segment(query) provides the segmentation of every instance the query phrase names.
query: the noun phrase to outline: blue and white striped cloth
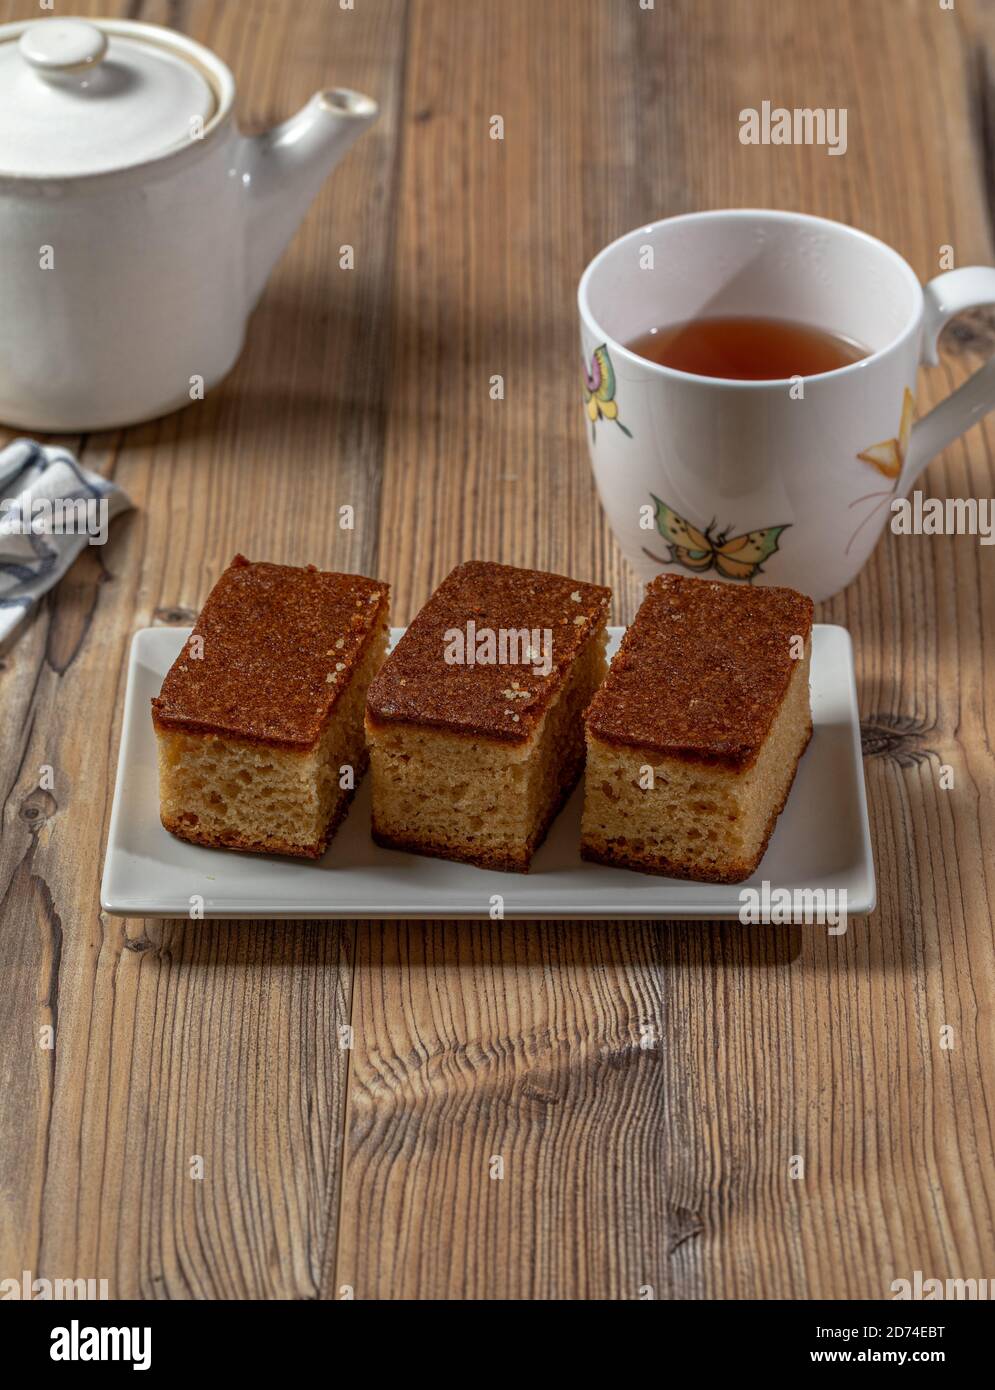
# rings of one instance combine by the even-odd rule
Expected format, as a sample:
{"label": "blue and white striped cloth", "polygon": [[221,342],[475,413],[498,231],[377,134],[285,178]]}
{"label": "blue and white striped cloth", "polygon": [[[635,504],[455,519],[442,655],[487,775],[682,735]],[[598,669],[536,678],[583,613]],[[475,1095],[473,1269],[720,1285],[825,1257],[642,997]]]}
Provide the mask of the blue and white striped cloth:
{"label": "blue and white striped cloth", "polygon": [[0,646],[6,641],[44,593],[60,580],[86,545],[105,543],[110,520],[133,505],[125,493],[113,483],[81,467],[73,455],[63,448],[46,446],[21,438],[0,451]]}

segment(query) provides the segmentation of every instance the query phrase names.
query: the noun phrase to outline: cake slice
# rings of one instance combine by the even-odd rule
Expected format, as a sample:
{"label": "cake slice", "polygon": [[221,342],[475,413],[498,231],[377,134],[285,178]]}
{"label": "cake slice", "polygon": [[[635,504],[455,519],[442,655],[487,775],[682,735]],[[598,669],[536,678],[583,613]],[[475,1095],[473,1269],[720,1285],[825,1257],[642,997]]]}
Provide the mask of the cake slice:
{"label": "cake slice", "polygon": [[665,574],[652,581],[636,617],[586,715],[587,756],[581,851],[584,859],[675,877],[717,882],[739,882],[758,868],[812,731],[809,678],[813,605],[809,598],[783,587],[744,587]]}
{"label": "cake slice", "polygon": [[373,837],[381,845],[497,869],[523,872],[580,774],[584,758],[583,712],[605,671],[606,623],[611,590],[557,575],[483,562],[469,562],[453,569],[422,609],[370,686],[365,726],[371,754]]}
{"label": "cake slice", "polygon": [[188,641],[164,679],[160,695],[151,702],[158,747],[161,821],[172,834],[199,844],[314,858],[322,856],[368,764],[362,721],[367,688],[385,654],[388,635],[388,586],[368,578],[246,560],[238,554],[212,589]]}

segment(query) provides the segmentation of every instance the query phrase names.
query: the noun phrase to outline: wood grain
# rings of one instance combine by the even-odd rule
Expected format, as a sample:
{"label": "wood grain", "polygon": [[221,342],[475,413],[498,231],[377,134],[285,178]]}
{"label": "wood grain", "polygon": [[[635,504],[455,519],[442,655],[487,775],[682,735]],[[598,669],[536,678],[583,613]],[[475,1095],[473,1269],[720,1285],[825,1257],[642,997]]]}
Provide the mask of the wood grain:
{"label": "wood grain", "polygon": [[[139,625],[187,620],[232,552],[374,572],[393,584],[396,620],[407,620],[451,564],[470,555],[538,565],[613,584],[619,621],[631,617],[638,590],[603,522],[586,462],[573,294],[579,271],[601,244],[646,219],[705,206],[774,205],[842,218],[892,242],[925,280],[949,244],[959,265],[995,260],[995,14],[980,0],[945,11],[928,0],[668,0],[647,11],[627,0],[361,0],[348,12],[333,0],[95,3],[59,8],[169,22],[216,48],[237,74],[243,125],[260,130],[332,82],[373,92],[385,111],[321,195],[261,302],[240,366],[204,403],[145,427],[67,441],[136,500],[104,550],[87,552],[2,661],[0,905],[0,1273],[107,1276],[114,1294],[148,1297],[884,1297],[896,1276],[995,1277],[995,950],[993,946],[995,561],[972,537],[884,538],[861,577],[819,615],[850,627],[856,646],[880,907],[842,936],[697,924],[127,924],[100,916],[98,900],[129,640]],[[766,99],[785,106],[847,106],[848,152],[740,146],[737,113]],[[934,496],[995,495],[992,424],[947,449],[921,485]],[[949,332],[943,367],[922,374],[920,407],[936,401],[991,349],[991,316],[977,315]],[[30,0],[0,0],[0,19],[36,16]],[[356,507],[355,531],[337,529],[342,504]],[[342,244],[356,247],[356,270],[338,270]],[[55,1052],[37,1046],[44,1025],[55,1025]],[[55,769],[53,791],[38,790],[42,764]]]}
{"label": "wood grain", "polygon": [[[201,404],[148,426],[74,441],[86,463],[122,483],[137,510],[115,525],[107,549],[84,556],[7,658],[2,689],[5,814],[0,877],[4,903],[0,969],[16,1005],[1,1022],[4,1094],[17,1095],[18,1122],[0,1138],[0,1268],[107,1277],[114,1295],[152,1297],[315,1297],[335,1238],[346,1060],[337,1029],[348,1022],[350,932],[341,927],[127,923],[101,916],[98,897],[130,636],[148,622],[186,622],[235,550],[286,561],[374,572],[386,384],[379,361],[387,327],[396,108],[403,64],[403,6],[385,3],[351,12],[314,0],[286,9],[259,1],[251,4],[127,4],[117,12],[176,25],[215,48],[240,78],[240,115],[249,130],[281,120],[323,85],[344,81],[378,95],[384,120],[350,155],[311,213],[255,316],[249,343],[236,372]],[[37,1046],[38,1027],[58,1019],[55,1056]],[[56,769],[50,802],[35,791],[42,762]],[[339,271],[339,246],[357,246],[356,270]],[[338,507],[355,507],[356,530],[339,530]],[[32,5],[7,5],[4,18],[36,13]],[[197,1155],[204,1161],[204,1179],[189,1176]]]}

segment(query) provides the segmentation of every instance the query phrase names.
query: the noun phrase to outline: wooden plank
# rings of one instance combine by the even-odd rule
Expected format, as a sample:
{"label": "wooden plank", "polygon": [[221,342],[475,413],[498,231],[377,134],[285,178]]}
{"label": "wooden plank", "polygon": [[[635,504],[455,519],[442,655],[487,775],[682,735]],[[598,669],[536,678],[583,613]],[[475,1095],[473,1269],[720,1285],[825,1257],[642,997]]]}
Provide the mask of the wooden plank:
{"label": "wooden plank", "polygon": [[[626,74],[632,28],[619,6],[544,0],[541,17],[529,4],[432,0],[412,7],[394,287],[393,350],[380,551],[392,564],[398,619],[406,622],[450,567],[472,556],[557,568],[583,579],[605,574],[616,584],[623,605],[636,594],[604,536],[581,433],[580,352],[574,302],[578,271],[614,229],[629,224],[628,194],[635,160]],[[614,119],[610,150],[601,147],[596,129],[617,97],[624,105]],[[611,168],[598,199],[589,197],[591,181]],[[490,138],[492,116],[504,118],[504,139]],[[504,399],[491,399],[491,378],[503,377]]]}
{"label": "wooden plank", "polygon": [[[529,564],[614,583],[620,613],[632,610],[636,588],[603,529],[584,449],[574,291],[578,270],[599,245],[628,223],[637,167],[629,68],[637,29],[621,7],[546,2],[539,23],[534,5],[443,2],[412,6],[407,74],[390,419],[386,448],[381,543],[402,617],[411,615],[450,566],[471,555]],[[637,1296],[640,1286],[666,1286],[666,1235],[680,1226],[660,1187],[664,1066],[659,1048],[640,1048],[639,1022],[661,1028],[656,929],[644,925],[613,927],[605,940],[592,926],[477,928],[440,924],[367,930],[359,935],[342,1233],[335,1285],[351,1284],[359,1297]],[[618,137],[607,146],[592,129],[609,114]],[[489,138],[494,115],[504,117],[504,140]],[[504,400],[490,397],[493,376],[504,378]],[[617,1103],[639,1118],[618,1126]],[[497,1158],[506,1166],[503,1180],[489,1176]]]}
{"label": "wooden plank", "polygon": [[[947,243],[960,263],[991,262],[995,16],[981,0],[870,5],[857,0],[671,0],[648,11],[627,0],[360,0],[350,13],[327,1],[80,0],[74,13],[115,12],[177,25],[215,47],[237,72],[245,125],[263,129],[332,81],[374,92],[385,113],[323,193],[259,307],[240,367],[203,405],[144,428],[70,441],[137,500],[103,551],[88,551],[0,665],[3,838],[0,848],[0,970],[10,1001],[0,1021],[0,1272],[108,1276],[113,1295],[159,1297],[884,1297],[896,1276],[988,1276],[995,1253],[992,880],[995,587],[991,553],[969,537],[884,539],[862,577],[820,613],[855,634],[881,908],[842,937],[694,924],[118,924],[96,908],[116,752],[127,638],[147,621],[186,622],[233,551],[377,572],[394,585],[396,619],[407,620],[450,566],[471,554],[547,566],[612,584],[625,622],[638,592],[601,519],[585,457],[573,291],[584,262],[611,236],[664,213],[735,204],[797,207],[852,221],[892,242],[927,279]],[[762,102],[848,107],[848,153],[740,146],[737,112]],[[934,496],[993,496],[992,425],[983,426],[932,465],[922,486]],[[922,376],[921,405],[937,401],[990,343],[981,314],[953,334],[943,368]],[[0,0],[0,19],[35,16],[34,0]],[[355,532],[334,528],[341,504],[357,507]],[[357,270],[337,270],[342,243],[356,246]],[[490,116],[504,116],[505,140],[489,140]],[[56,770],[51,793],[37,787],[43,764]],[[492,375],[504,376],[505,400],[489,399]],[[939,766],[954,767],[954,789],[940,790]],[[355,1027],[347,1060],[337,1029]]]}
{"label": "wooden plank", "polygon": [[[791,969],[766,974],[759,992],[749,972],[678,971],[672,978],[671,1014],[696,1019],[703,1038],[714,1037],[716,1066],[700,1071],[707,1127],[696,1124],[691,1144],[708,1157],[692,1193],[708,1244],[699,1257],[704,1292],[719,1297],[887,1296],[891,1280],[919,1268],[943,1276],[981,1272],[992,1253],[993,1176],[990,1163],[991,1030],[978,1033],[973,999],[990,987],[993,967],[991,901],[983,865],[992,860],[992,766],[985,733],[992,692],[982,690],[984,651],[992,633],[990,556],[970,537],[931,540],[887,537],[856,584],[822,609],[820,617],[848,624],[854,636],[862,711],[880,736],[868,771],[881,907],[838,943],[809,932]],[[976,110],[964,81],[972,60],[960,22],[936,6],[832,3],[805,9],[781,1],[766,6],[674,5],[645,39],[643,60],[666,70],[682,94],[649,107],[641,127],[647,150],[673,139],[680,109],[687,206],[767,205],[802,208],[855,223],[895,244],[925,279],[937,272],[940,246],[953,243],[959,264],[993,260]],[[839,159],[810,148],[747,148],[737,146],[738,111],[767,99],[784,106],[847,106],[849,151]],[[986,424],[930,469],[923,487],[939,495],[992,495],[991,426]],[[922,378],[921,407],[935,403],[965,372],[957,360]],[[939,790],[937,769],[955,764],[959,791]],[[786,1169],[793,1153],[805,1158],[806,1179],[791,1182]],[[959,1047],[942,1051],[942,1024],[953,1023]]]}
{"label": "wooden plank", "polygon": [[[101,0],[93,9],[174,24],[213,46],[237,73],[246,125],[256,130],[288,115],[319,87],[343,82],[372,92],[383,102],[382,123],[355,148],[317,202],[254,317],[245,354],[233,375],[201,404],[152,425],[76,441],[87,464],[119,479],[138,511],[114,525],[107,549],[84,556],[9,654],[0,677],[5,818],[0,865],[0,972],[12,985],[1,1028],[3,1091],[14,1098],[0,1141],[0,1269],[108,1277],[112,1296],[314,1297],[334,1245],[345,1061],[336,1030],[349,1019],[349,926],[123,923],[99,914],[98,892],[116,756],[127,647],[133,629],[153,621],[186,622],[232,553],[374,571],[385,382],[380,363],[393,239],[394,137],[405,6],[399,1],[347,11],[313,0],[285,8],[264,2],[110,5]],[[339,530],[336,509],[347,502],[357,510],[355,531]],[[57,1023],[55,1055],[38,1047],[40,1025]],[[51,796],[36,791],[40,764],[55,768]],[[356,270],[339,270],[339,246],[357,247]],[[37,6],[5,3],[2,17],[35,17]],[[190,1176],[194,1155],[204,1158],[203,1181]]]}
{"label": "wooden plank", "polygon": [[[633,1296],[644,1282],[662,1296],[887,1296],[891,1279],[913,1270],[982,1275],[992,1252],[991,1034],[972,1002],[991,986],[992,764],[987,750],[992,698],[976,633],[992,634],[989,554],[970,538],[885,540],[861,580],[819,615],[852,628],[873,757],[869,773],[882,908],[839,941],[817,934],[751,943],[729,927],[610,928],[612,947],[644,963],[633,983],[612,957],[594,959],[591,928],[412,928],[360,934],[344,1211],[338,1275],[365,1296]],[[959,264],[993,259],[978,114],[980,20],[975,7],[903,6],[687,3],[642,10],[624,4],[536,8],[523,4],[415,4],[408,67],[393,382],[381,532],[406,616],[455,561],[473,554],[551,566],[617,584],[624,618],[635,592],[593,506],[575,391],[573,285],[587,257],[610,236],[668,211],[741,204],[797,207],[854,222],[896,244],[924,278],[936,272],[940,245],[954,243]],[[788,106],[847,105],[850,149],[841,159],[816,149],[743,148],[737,113],[766,99]],[[930,468],[928,490],[992,495],[990,425]],[[664,1067],[608,1068],[596,1105],[584,1085],[592,1059],[627,1048],[642,1009],[658,1027]],[[545,1087],[563,1103],[538,1135],[525,1119],[537,1071],[570,1080]],[[925,407],[965,374],[957,358],[923,380]],[[957,765],[959,791],[941,792],[935,772],[944,761]],[[489,115],[504,115],[505,142],[487,141]],[[507,1159],[503,1186],[485,1170],[490,1153]],[[506,401],[487,398],[492,373],[506,375]],[[939,1027],[952,1021],[960,1046],[942,1051]],[[805,1179],[788,1177],[793,1155],[804,1158]],[[630,1149],[612,1147],[627,1122]]]}

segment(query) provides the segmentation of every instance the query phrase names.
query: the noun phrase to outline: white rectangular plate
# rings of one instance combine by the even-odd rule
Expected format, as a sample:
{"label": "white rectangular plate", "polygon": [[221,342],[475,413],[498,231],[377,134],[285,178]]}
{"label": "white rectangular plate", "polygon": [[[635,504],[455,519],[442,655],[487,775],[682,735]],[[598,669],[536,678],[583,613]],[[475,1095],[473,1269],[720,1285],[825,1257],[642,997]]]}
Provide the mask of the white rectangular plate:
{"label": "white rectangular plate", "polygon": [[[149,704],[191,629],[164,627],[139,630],[132,641],[120,754],[101,893],[102,909],[114,915],[142,917],[187,917],[192,906],[210,918],[487,918],[495,895],[502,895],[505,918],[626,919],[739,917],[741,888],[768,880],[773,888],[846,890],[848,914],[865,913],[875,906],[875,884],[868,826],[851,643],[844,628],[819,624],[814,627],[811,678],[814,733],[760,869],[745,885],[718,885],[680,881],[587,863],[578,856],[582,785],[553,824],[527,875],[497,872],[376,847],[371,838],[368,778],[323,859],[315,862],[198,847],[176,839],[161,827],[158,810],[157,755]],[[616,650],[623,629],[612,628],[609,654]]]}

